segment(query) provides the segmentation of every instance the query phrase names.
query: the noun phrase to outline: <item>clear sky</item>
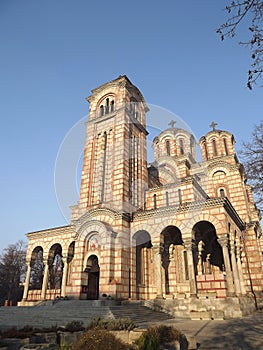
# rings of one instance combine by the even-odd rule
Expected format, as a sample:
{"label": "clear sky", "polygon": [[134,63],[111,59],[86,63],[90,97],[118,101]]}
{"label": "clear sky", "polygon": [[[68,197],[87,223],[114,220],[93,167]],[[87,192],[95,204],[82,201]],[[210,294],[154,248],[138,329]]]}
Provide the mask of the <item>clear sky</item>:
{"label": "clear sky", "polygon": [[124,74],[140,89],[148,103],[159,106],[179,115],[186,124],[190,126],[197,138],[208,132],[211,121],[216,121],[220,129],[228,130],[235,135],[237,152],[241,147],[241,142],[249,140],[254,127],[262,118],[262,89],[258,88],[251,92],[246,87],[247,72],[250,62],[248,49],[238,46],[238,39],[221,41],[215,30],[226,18],[223,8],[228,1],[195,0],[131,1],[44,0],[0,0],[0,105],[1,127],[0,149],[1,155],[0,189],[1,197],[1,223],[0,250],[9,244],[26,238],[24,233],[68,224],[58,205],[54,183],[54,169],[59,148],[65,136],[88,112],[88,104],[85,99],[95,87]]}

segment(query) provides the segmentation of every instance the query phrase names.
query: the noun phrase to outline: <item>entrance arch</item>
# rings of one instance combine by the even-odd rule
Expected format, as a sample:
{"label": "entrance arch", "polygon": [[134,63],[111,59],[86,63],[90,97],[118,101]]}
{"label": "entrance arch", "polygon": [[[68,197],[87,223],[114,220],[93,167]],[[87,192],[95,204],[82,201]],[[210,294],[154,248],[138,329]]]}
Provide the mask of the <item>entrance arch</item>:
{"label": "entrance arch", "polygon": [[[164,270],[165,294],[170,294],[176,291],[176,285],[181,282],[185,281],[185,269],[183,255],[184,250],[182,236],[181,232],[178,227],[170,225],[165,228],[162,232],[161,235],[163,238],[162,266]],[[171,267],[171,262],[173,263]]]}
{"label": "entrance arch", "polygon": [[213,266],[218,268],[217,269],[223,272],[224,268],[224,262],[223,257],[222,248],[218,242],[215,228],[213,224],[207,221],[200,221],[194,225],[193,229],[195,244],[197,248],[195,256],[195,266],[196,274],[198,274],[198,265],[199,267],[199,274],[212,274]]}
{"label": "entrance arch", "polygon": [[193,236],[195,243],[195,249],[193,253],[194,260],[194,264],[197,286],[197,293],[214,293],[218,297],[227,297],[227,278],[225,271],[224,261],[222,248],[218,241],[216,230],[213,224],[207,221],[200,221],[193,226]]}
{"label": "entrance arch", "polygon": [[152,260],[151,255],[151,250],[152,246],[150,234],[147,231],[141,230],[136,232],[133,238],[136,242],[136,248],[135,246],[136,252],[136,256],[135,260],[136,264],[136,268],[135,272],[136,276],[136,299],[141,299],[141,298],[145,299],[147,296],[147,287],[150,283],[150,276],[152,275],[151,270],[152,267],[150,261]]}
{"label": "entrance arch", "polygon": [[99,297],[99,284],[100,270],[98,258],[96,255],[92,255],[88,258],[85,272],[89,273],[88,274],[88,284],[87,295],[87,299],[92,300],[97,300]]}

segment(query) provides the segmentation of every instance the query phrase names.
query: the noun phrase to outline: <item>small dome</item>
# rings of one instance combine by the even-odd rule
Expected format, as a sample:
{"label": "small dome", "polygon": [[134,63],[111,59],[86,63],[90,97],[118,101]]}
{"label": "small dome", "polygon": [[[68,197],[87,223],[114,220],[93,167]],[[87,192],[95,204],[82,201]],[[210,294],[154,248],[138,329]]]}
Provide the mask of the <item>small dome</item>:
{"label": "small dome", "polygon": [[233,134],[229,132],[224,130],[220,130],[216,129],[217,123],[212,122],[210,126],[213,129],[206,134],[206,135],[201,137],[199,141],[200,146],[202,151],[202,157],[203,161],[204,161],[218,157],[227,156],[235,154],[234,144],[235,142]]}
{"label": "small dome", "polygon": [[172,121],[168,124],[172,126],[163,131],[156,137],[154,138],[152,146],[154,151],[155,161],[164,156],[179,157],[187,154],[191,154],[195,158],[195,150],[196,144],[194,136],[187,131],[183,129],[174,127],[175,122]]}

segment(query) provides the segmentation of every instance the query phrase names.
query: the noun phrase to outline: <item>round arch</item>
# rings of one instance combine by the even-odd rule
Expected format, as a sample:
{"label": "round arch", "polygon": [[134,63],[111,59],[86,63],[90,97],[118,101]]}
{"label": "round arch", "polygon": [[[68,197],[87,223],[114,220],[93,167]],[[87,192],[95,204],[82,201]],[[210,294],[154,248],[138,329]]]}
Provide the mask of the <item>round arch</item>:
{"label": "round arch", "polygon": [[[162,263],[162,266],[164,270],[165,286],[165,293],[170,295],[171,291],[171,284],[173,283],[173,279],[180,276],[171,276],[171,271],[169,267],[172,261],[174,262],[176,258],[181,257],[183,250],[184,250],[183,245],[182,235],[180,230],[177,226],[169,225],[163,229],[161,233],[161,237],[160,241],[163,242],[163,250],[161,259]],[[176,274],[178,275],[178,270]],[[180,261],[183,259],[179,259]]]}
{"label": "round arch", "polygon": [[[197,248],[195,253],[195,268],[197,273],[198,266],[196,265],[200,264],[201,272],[204,273],[211,273],[211,265],[218,267],[222,272],[224,269],[224,263],[222,249],[217,239],[218,239],[215,227],[212,223],[208,221],[203,220],[196,223],[193,227],[193,235],[195,244]],[[208,271],[204,271],[204,267],[205,263]]]}
{"label": "round arch", "polygon": [[87,299],[91,300],[95,300],[99,298],[99,287],[100,269],[98,256],[94,254],[91,254],[88,258],[86,264],[85,271],[88,275],[87,297]]}
{"label": "round arch", "polygon": [[61,244],[57,243],[54,243],[50,248],[48,254],[49,277],[49,282],[48,280],[49,288],[47,289],[60,289],[61,287],[62,280],[63,270],[64,265],[62,259],[62,248]]}

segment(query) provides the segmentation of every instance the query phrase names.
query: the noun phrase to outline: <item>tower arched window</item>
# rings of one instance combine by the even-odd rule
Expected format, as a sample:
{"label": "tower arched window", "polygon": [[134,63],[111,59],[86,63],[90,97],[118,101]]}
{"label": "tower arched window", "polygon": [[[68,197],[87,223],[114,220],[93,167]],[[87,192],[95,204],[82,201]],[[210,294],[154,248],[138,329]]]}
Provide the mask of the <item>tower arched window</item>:
{"label": "tower arched window", "polygon": [[224,188],[220,188],[219,191],[220,198],[221,197],[223,198],[226,197],[225,193],[225,189]]}
{"label": "tower arched window", "polygon": [[103,116],[104,114],[104,107],[102,104],[100,107],[100,116]]}
{"label": "tower arched window", "polygon": [[130,112],[132,116],[135,116],[136,112],[136,102],[135,101],[131,101],[130,104]]}
{"label": "tower arched window", "polygon": [[182,190],[180,189],[178,189],[178,195],[179,205],[183,204],[182,203]]}
{"label": "tower arched window", "polygon": [[114,110],[114,100],[112,100],[110,104],[110,112],[113,112]]}
{"label": "tower arched window", "polygon": [[105,114],[109,113],[109,98],[106,98],[106,103],[105,110]]}
{"label": "tower arched window", "polygon": [[155,193],[153,196],[153,201],[154,209],[158,208],[157,207],[157,196]]}
{"label": "tower arched window", "polygon": [[227,142],[225,138],[223,140],[225,152],[226,155],[228,155],[228,151]]}
{"label": "tower arched window", "polygon": [[169,192],[167,191],[165,195],[166,197],[166,206],[169,206]]}
{"label": "tower arched window", "polygon": [[179,139],[180,154],[183,155],[184,153],[184,142],[182,138]]}
{"label": "tower arched window", "polygon": [[170,155],[171,152],[170,151],[170,141],[168,140],[166,140],[166,152],[169,157]]}
{"label": "tower arched window", "polygon": [[217,149],[216,140],[214,139],[212,140],[213,148],[213,155],[216,156],[217,156]]}
{"label": "tower arched window", "polygon": [[208,160],[208,155],[207,146],[205,142],[204,145],[204,151],[206,160]]}

